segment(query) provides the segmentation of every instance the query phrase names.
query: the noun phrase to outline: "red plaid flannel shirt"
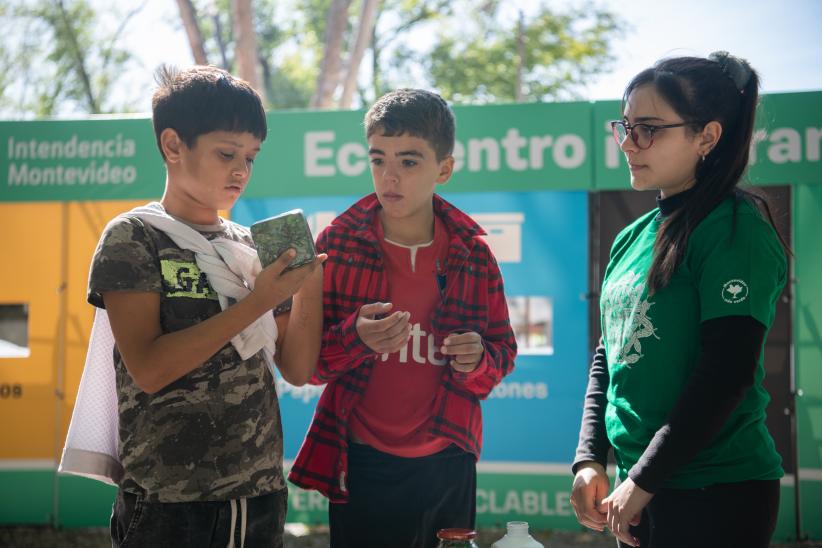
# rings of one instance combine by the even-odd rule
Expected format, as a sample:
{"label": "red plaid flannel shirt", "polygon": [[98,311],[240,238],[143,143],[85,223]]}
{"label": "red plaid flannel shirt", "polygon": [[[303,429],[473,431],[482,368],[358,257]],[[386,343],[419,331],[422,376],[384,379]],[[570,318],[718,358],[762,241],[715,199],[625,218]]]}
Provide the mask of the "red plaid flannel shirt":
{"label": "red plaid flannel shirt", "polygon": [[[324,276],[324,332],[321,354],[311,384],[327,384],[318,403],[311,425],[289,474],[290,481],[304,488],[318,490],[333,502],[347,502],[346,484],[349,417],[366,389],[377,355],[361,341],[355,329],[359,308],[366,303],[388,302],[388,279],[384,271],[380,245],[374,229],[380,206],[375,194],[362,199],[335,219],[317,238],[317,251],[328,253]],[[450,369],[435,397],[435,412],[428,428],[432,435],[444,437],[479,459],[482,437],[482,420],[480,403],[513,367],[516,353],[516,341],[510,325],[501,274],[492,252],[482,237],[484,231],[471,218],[435,194],[434,211],[447,227],[450,237],[443,299],[432,315],[432,328],[438,345],[451,332],[474,331],[483,337],[484,354],[476,369],[468,374]]]}

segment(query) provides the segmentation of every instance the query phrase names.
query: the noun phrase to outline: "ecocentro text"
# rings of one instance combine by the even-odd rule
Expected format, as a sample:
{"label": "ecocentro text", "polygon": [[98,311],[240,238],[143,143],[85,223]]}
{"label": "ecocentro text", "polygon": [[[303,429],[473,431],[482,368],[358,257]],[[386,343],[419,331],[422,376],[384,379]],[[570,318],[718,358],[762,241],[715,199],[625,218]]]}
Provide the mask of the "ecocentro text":
{"label": "ecocentro text", "polygon": [[[504,163],[506,168],[514,171],[537,170],[543,169],[547,155],[560,169],[573,169],[581,166],[586,158],[586,143],[581,136],[574,134],[565,134],[557,136],[546,135],[523,137],[516,128],[509,128],[502,140],[489,137],[468,139],[467,144],[456,141],[453,155],[455,159],[455,172],[465,168],[469,171],[499,171]],[[335,143],[336,134],[333,130],[306,132],[304,138],[304,169],[306,177],[360,176],[368,167],[368,154],[365,145],[359,142]]]}

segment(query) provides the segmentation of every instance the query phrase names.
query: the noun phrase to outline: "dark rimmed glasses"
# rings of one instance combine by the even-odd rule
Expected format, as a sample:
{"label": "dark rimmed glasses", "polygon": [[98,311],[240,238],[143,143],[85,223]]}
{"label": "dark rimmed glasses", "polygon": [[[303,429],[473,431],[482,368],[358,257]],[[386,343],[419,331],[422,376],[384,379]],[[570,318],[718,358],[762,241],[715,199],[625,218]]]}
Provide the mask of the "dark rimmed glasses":
{"label": "dark rimmed glasses", "polygon": [[655,133],[660,129],[677,128],[692,125],[686,122],[662,125],[655,125],[643,123],[630,124],[623,120],[616,120],[610,122],[614,138],[620,147],[629,135],[636,146],[642,150],[648,149],[652,146]]}

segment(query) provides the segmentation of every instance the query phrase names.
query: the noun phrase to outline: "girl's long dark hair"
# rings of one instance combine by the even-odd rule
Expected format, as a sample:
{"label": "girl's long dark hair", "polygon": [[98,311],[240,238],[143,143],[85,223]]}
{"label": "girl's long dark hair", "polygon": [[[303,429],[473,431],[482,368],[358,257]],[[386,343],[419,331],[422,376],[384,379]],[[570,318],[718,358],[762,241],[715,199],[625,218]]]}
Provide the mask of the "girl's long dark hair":
{"label": "girl's long dark hair", "polygon": [[[666,286],[683,259],[690,234],[703,219],[726,198],[735,195],[734,218],[739,200],[747,199],[760,205],[766,213],[769,221],[776,231],[767,198],[759,192],[736,188],[747,167],[758,99],[759,78],[756,72],[743,60],[724,54],[717,60],[693,57],[680,57],[663,60],[635,76],[625,90],[623,104],[632,92],[640,86],[652,85],[657,93],[688,123],[693,131],[701,131],[709,121],[718,121],[723,129],[720,139],[711,152],[697,165],[695,174],[696,182],[685,203],[662,222],[655,239],[653,260],[648,276],[648,285],[650,294]],[[780,235],[780,239],[787,250],[787,246]]]}

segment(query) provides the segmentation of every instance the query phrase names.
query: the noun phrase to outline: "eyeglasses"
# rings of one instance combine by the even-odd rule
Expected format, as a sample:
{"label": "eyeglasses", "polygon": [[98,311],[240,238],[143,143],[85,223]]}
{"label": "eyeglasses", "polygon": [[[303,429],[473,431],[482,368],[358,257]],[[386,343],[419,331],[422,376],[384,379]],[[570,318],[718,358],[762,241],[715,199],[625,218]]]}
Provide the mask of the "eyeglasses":
{"label": "eyeglasses", "polygon": [[622,120],[610,121],[614,138],[620,147],[629,135],[636,146],[642,150],[648,149],[652,146],[655,133],[659,130],[686,126],[691,124],[686,122],[662,125],[654,125],[642,123],[630,124]]}

